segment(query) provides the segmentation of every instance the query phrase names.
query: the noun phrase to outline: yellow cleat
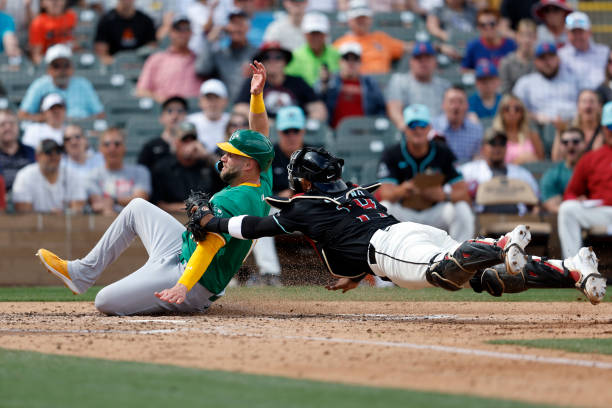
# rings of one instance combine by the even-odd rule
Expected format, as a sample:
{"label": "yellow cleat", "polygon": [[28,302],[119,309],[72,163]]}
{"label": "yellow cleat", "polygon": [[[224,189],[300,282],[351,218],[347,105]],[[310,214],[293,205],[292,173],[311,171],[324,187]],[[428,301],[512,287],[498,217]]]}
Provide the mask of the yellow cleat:
{"label": "yellow cleat", "polygon": [[81,293],[77,287],[74,284],[69,276],[67,262],[48,250],[42,248],[37,251],[36,255],[48,272],[60,279],[61,279],[65,286],[71,290],[75,295]]}

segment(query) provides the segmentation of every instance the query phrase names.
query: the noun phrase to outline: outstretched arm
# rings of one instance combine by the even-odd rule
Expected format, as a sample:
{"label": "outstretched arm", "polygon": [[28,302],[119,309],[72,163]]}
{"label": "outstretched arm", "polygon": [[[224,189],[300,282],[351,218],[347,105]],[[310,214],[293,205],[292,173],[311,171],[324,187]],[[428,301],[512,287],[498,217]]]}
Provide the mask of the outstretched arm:
{"label": "outstretched arm", "polygon": [[280,225],[277,221],[274,216],[259,217],[253,216],[242,215],[230,218],[210,217],[206,217],[201,220],[202,227],[209,232],[222,233],[229,233],[233,238],[244,239],[255,239],[267,236],[273,236],[288,233]]}
{"label": "outstretched arm", "polygon": [[257,61],[254,61],[250,66],[253,74],[251,81],[251,95],[249,117],[249,126],[251,130],[258,131],[268,138],[269,134],[269,122],[263,98],[263,91],[267,77],[264,65]]}

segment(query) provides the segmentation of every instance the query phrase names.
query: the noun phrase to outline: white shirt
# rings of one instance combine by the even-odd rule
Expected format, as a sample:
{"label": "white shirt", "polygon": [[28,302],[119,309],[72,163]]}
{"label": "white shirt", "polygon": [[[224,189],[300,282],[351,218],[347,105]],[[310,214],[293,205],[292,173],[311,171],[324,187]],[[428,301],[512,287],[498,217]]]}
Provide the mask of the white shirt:
{"label": "white shirt", "polygon": [[17,174],[13,186],[13,201],[16,203],[31,203],[35,212],[40,212],[44,213],[53,211],[66,209],[72,201],[85,201],[87,197],[86,192],[85,181],[77,174],[73,174],[69,176],[60,168],[58,179],[53,185],[49,182],[40,171],[38,163],[33,163],[24,167]]}
{"label": "white shirt", "polygon": [[579,51],[570,43],[567,44],[557,52],[562,62],[571,69],[580,80],[582,88],[595,89],[605,80],[605,71],[610,50],[607,45],[595,43],[591,41],[588,51]]}
{"label": "white shirt", "polygon": [[[475,160],[459,166],[459,169],[468,185],[475,183],[479,185],[493,178],[493,173],[489,166],[485,160]],[[516,179],[524,181],[529,184],[537,197],[539,197],[539,189],[538,184],[532,174],[523,167],[509,163],[510,164],[506,164],[507,172],[507,177],[510,179]]]}
{"label": "white shirt", "polygon": [[61,146],[63,142],[64,125],[62,128],[58,129],[52,127],[46,123],[39,123],[33,122],[26,127],[26,128],[22,138],[22,143],[36,149],[42,140],[47,139],[52,139]]}
{"label": "white shirt", "polygon": [[[189,42],[189,49],[193,51],[196,54],[200,54],[207,40],[203,32],[203,28],[208,20],[210,12],[210,9],[209,5],[205,5],[198,1],[195,1],[188,6],[186,16],[189,18],[192,32],[192,35]],[[213,20],[213,25],[218,26],[224,26],[227,24],[229,11],[225,2],[220,2],[214,11]]]}
{"label": "white shirt", "polygon": [[196,127],[199,141],[204,145],[209,152],[214,152],[217,148],[216,144],[225,141],[225,130],[230,117],[230,113],[224,112],[219,120],[213,121],[207,118],[203,112],[199,112],[188,115],[187,121],[193,123]]}
{"label": "white shirt", "polygon": [[278,42],[284,48],[290,51],[293,51],[301,46],[305,43],[305,37],[301,29],[301,27],[293,25],[288,15],[287,15],[276,20],[269,24],[264,33],[264,42]]}
{"label": "white shirt", "polygon": [[81,164],[73,160],[69,157],[67,155],[63,156],[60,165],[60,166],[66,170],[69,177],[73,172],[77,172],[83,176],[83,177],[87,177],[90,171],[96,168],[104,166],[105,164],[103,156],[100,152],[95,152],[90,149],[87,153],[87,157],[85,162]]}

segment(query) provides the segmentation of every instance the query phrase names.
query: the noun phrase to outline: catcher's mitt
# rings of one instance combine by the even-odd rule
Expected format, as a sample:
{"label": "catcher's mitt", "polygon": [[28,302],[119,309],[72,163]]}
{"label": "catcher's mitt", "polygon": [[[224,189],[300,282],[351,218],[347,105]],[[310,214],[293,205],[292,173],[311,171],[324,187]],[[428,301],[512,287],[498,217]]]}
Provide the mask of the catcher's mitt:
{"label": "catcher's mitt", "polygon": [[205,238],[207,233],[203,227],[200,224],[201,219],[205,216],[212,213],[209,201],[209,196],[207,193],[196,191],[191,191],[191,193],[185,201],[185,208],[187,213],[188,221],[186,225],[187,230],[192,233],[194,240],[198,242],[203,241]]}

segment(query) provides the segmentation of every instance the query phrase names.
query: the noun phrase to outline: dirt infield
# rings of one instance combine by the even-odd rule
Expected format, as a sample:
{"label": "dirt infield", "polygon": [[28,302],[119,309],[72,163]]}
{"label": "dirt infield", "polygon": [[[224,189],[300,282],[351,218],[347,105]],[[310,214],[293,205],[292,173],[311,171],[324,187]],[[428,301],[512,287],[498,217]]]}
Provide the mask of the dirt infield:
{"label": "dirt infield", "polygon": [[0,343],[4,348],[120,360],[149,362],[349,383],[449,392],[563,405],[609,407],[612,403],[612,356],[566,352],[486,344],[491,339],[512,339],[608,337],[612,334],[612,304],[608,303],[594,307],[585,303],[364,302],[345,302],[245,301],[226,299],[215,304],[207,314],[187,316],[141,317],[107,317],[98,313],[91,303],[0,303]]}

